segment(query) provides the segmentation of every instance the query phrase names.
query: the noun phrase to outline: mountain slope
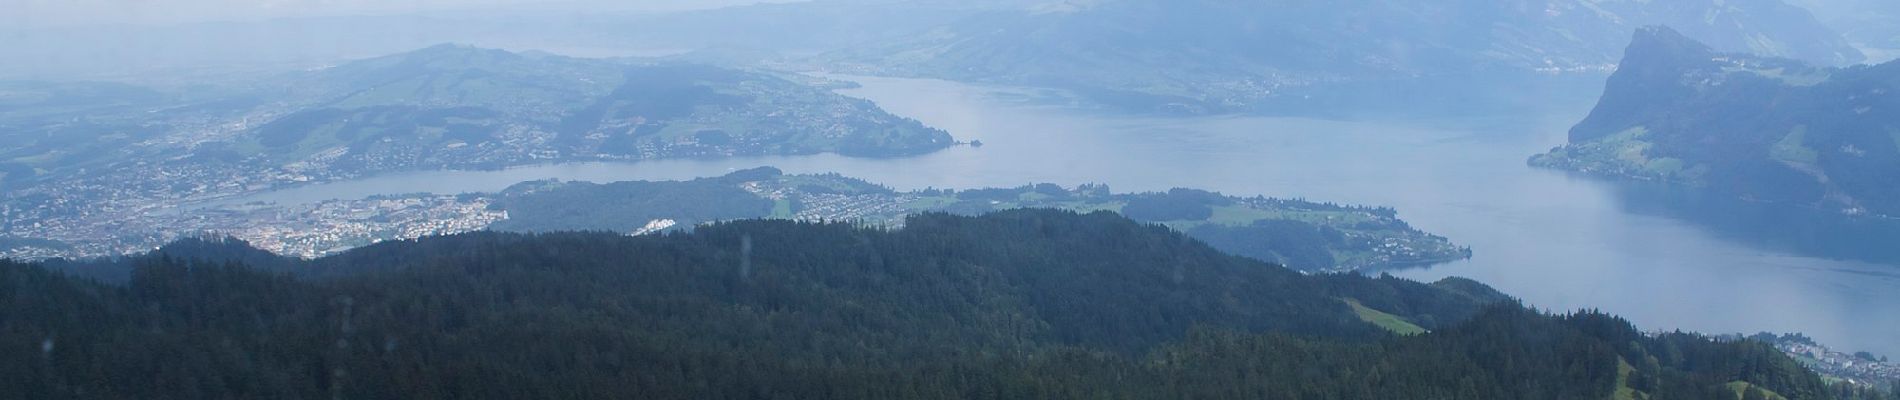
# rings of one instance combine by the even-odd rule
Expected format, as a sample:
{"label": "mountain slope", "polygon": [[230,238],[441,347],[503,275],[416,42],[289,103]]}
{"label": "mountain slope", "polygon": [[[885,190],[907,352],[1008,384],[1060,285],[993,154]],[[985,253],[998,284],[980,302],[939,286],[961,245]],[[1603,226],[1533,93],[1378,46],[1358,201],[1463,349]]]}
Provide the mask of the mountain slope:
{"label": "mountain slope", "polygon": [[[1714,399],[1738,381],[1796,399],[1824,399],[1819,379],[1773,349],[1754,342],[1718,343],[1684,333],[1647,337],[1617,318],[1594,313],[1549,316],[1497,301],[1502,297],[1466,280],[1433,285],[1352,275],[1306,275],[1226,255],[1158,227],[1145,226],[1105,213],[1011,211],[980,217],[922,215],[894,232],[841,225],[762,221],[722,224],[679,235],[634,237],[606,234],[473,234],[380,245],[291,267],[302,279],[237,266],[158,256],[140,261],[124,287],[68,278],[41,267],[0,262],[0,357],[1,389],[28,397],[308,397],[603,398],[636,393],[645,398],[1413,398],[1607,398],[1621,381],[1657,399]],[[1354,315],[1354,302],[1434,330],[1412,336],[1391,335]],[[216,244],[197,247],[197,257],[212,257]]]}
{"label": "mountain slope", "polygon": [[504,165],[540,159],[620,159],[834,152],[854,156],[901,156],[933,151],[953,144],[946,133],[883,112],[869,103],[766,75],[690,64],[629,65],[616,62],[443,45],[408,53],[355,62],[311,73],[290,81],[285,115],[261,126],[238,148],[261,148],[278,161],[294,163],[298,169],[386,169],[470,165]]}
{"label": "mountain slope", "polygon": [[1688,183],[1751,199],[1830,207],[1851,213],[1900,214],[1900,94],[1900,63],[1842,68],[1816,67],[1790,60],[1721,53],[1665,28],[1651,28],[1640,32],[1629,48],[1623,68],[1612,77],[1597,107],[1570,131],[1570,144],[1533,159],[1533,164],[1603,174]]}
{"label": "mountain slope", "polygon": [[822,88],[764,74],[691,64],[575,58],[451,45],[436,46],[309,71],[227,81],[193,81],[149,87],[125,84],[0,82],[0,125],[8,142],[0,145],[0,182],[16,189],[38,179],[59,179],[78,170],[113,171],[132,163],[161,164],[186,156],[189,163],[167,167],[183,169],[202,164],[236,164],[248,168],[285,168],[307,175],[375,173],[401,169],[511,165],[559,160],[638,159],[735,155],[836,153],[872,157],[915,155],[954,145],[947,133],[886,113],[867,101],[841,96]]}
{"label": "mountain slope", "polygon": [[119,84],[0,83],[0,226],[10,236],[87,241],[74,247],[88,255],[104,255],[143,251],[164,240],[165,226],[130,226],[125,222],[146,219],[158,209],[201,205],[209,199],[231,198],[287,186],[344,180],[380,174],[436,169],[489,169],[545,163],[832,153],[856,157],[897,157],[924,154],[956,145],[948,133],[886,112],[869,101],[843,96],[824,86],[762,73],[691,64],[576,58],[446,45],[319,69],[272,75],[268,78],[197,81],[150,88]]}
{"label": "mountain slope", "polygon": [[1816,15],[1839,31],[1852,42],[1868,51],[1870,58],[1878,62],[1890,61],[1894,56],[1893,51],[1900,48],[1900,3],[1882,0],[1798,0],[1797,4],[1815,11]]}
{"label": "mountain slope", "polygon": [[1493,77],[1506,72],[1604,71],[1614,65],[1622,41],[1640,25],[1668,24],[1715,41],[1727,49],[1798,57],[1832,65],[1858,62],[1863,55],[1804,10],[1775,0],[1722,1],[1542,0],[1417,2],[1389,0],[1250,2],[1218,0],[1164,1],[1141,0],[1066,1],[1067,6],[991,12],[971,17],[913,39],[837,53],[833,59],[874,72],[1070,88],[1100,97],[1196,112],[1245,110],[1261,104],[1326,94],[1321,88],[1348,82]]}

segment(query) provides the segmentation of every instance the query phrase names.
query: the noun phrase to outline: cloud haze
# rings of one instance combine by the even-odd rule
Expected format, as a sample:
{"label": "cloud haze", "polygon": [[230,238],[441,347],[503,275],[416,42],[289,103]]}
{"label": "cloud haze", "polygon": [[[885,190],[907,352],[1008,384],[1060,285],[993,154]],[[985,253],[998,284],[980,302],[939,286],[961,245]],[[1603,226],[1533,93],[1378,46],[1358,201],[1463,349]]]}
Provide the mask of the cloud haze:
{"label": "cloud haze", "polygon": [[0,25],[10,28],[115,24],[161,24],[295,17],[405,13],[431,11],[534,9],[549,10],[669,11],[708,8],[767,2],[787,2],[792,0],[649,0],[603,1],[465,0],[0,0],[0,8],[9,11],[0,15]]}

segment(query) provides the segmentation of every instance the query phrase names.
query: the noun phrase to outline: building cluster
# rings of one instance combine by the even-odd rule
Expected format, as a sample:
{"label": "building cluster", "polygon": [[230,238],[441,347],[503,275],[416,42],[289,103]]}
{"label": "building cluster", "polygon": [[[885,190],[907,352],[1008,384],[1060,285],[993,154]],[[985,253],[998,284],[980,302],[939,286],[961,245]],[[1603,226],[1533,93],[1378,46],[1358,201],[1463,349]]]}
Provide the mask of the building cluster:
{"label": "building cluster", "polygon": [[885,194],[859,194],[855,195],[835,194],[804,194],[799,197],[801,206],[792,219],[810,221],[853,221],[889,224],[914,211],[904,206],[912,196]]}
{"label": "building cluster", "polygon": [[1835,351],[1825,346],[1795,341],[1781,341],[1775,345],[1785,353],[1802,361],[1818,373],[1859,383],[1877,385],[1881,387],[1900,381],[1900,363],[1895,363],[1890,360],[1874,359],[1865,354],[1851,354]]}

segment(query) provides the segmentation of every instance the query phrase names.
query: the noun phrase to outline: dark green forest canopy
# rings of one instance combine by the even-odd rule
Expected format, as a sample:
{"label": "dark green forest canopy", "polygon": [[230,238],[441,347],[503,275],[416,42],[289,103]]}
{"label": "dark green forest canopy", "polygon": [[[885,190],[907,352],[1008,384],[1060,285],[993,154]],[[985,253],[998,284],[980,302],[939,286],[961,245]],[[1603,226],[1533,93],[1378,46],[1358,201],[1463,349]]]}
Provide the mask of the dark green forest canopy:
{"label": "dark green forest canopy", "polygon": [[[276,259],[232,242],[201,240],[116,264],[132,267],[127,281],[116,285],[57,272],[77,265],[0,264],[0,392],[35,398],[1068,398],[1599,399],[1621,392],[1659,399],[1736,399],[1728,385],[1742,381],[1792,399],[1831,398],[1820,379],[1774,349],[1756,342],[1717,342],[1689,334],[1644,335],[1622,319],[1594,312],[1555,316],[1526,309],[1485,286],[1456,279],[1429,285],[1388,277],[1308,275],[1214,250],[1165,227],[1137,223],[1112,214],[1019,209],[974,217],[934,214],[915,215],[901,230],[787,221],[739,221],[661,235],[632,237],[605,233],[469,234],[381,244],[314,261]],[[1359,319],[1347,299],[1429,329],[1429,333],[1400,337]]]}

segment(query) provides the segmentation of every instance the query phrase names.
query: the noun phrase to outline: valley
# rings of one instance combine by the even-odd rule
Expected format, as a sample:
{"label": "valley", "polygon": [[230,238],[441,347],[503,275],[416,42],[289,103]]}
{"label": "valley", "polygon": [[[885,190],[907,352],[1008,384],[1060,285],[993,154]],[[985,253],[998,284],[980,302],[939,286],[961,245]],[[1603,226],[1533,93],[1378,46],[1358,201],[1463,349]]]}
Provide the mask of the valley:
{"label": "valley", "polygon": [[[1677,327],[1707,332],[1806,332],[1825,344],[1900,355],[1887,338],[1900,334],[1900,322],[1860,317],[1900,312],[1890,287],[1900,281],[1890,266],[1900,258],[1881,238],[1900,229],[1879,221],[1844,221],[1783,212],[1680,187],[1601,181],[1525,166],[1523,156],[1563,143],[1565,129],[1581,118],[1597,94],[1544,93],[1551,109],[1525,118],[1480,118],[1393,122],[1247,117],[1154,118],[1126,116],[1024,98],[1017,89],[909,79],[837,77],[863,85],[840,92],[876,102],[879,107],[986,144],[980,148],[958,147],[911,158],[885,159],[819,155],[650,160],[631,163],[569,163],[489,170],[407,172],[304,185],[196,204],[218,208],[264,202],[267,209],[312,210],[329,201],[333,210],[375,211],[378,196],[401,198],[421,192],[443,201],[406,203],[404,215],[425,215],[463,193],[499,193],[520,182],[552,179],[595,182],[691,180],[769,165],[801,175],[836,173],[906,192],[936,189],[1014,188],[1039,181],[1069,188],[1100,183],[1122,193],[1161,192],[1183,186],[1235,195],[1379,205],[1397,210],[1407,225],[1471,249],[1471,259],[1390,273],[1428,281],[1456,275],[1478,279],[1551,308],[1599,307],[1628,317],[1646,327]],[[401,224],[350,221],[349,212],[327,215],[290,211],[277,220],[297,226],[342,226],[365,235],[323,243],[362,244],[404,229]],[[266,232],[235,218],[199,226],[175,219],[121,218],[187,236],[195,234],[144,221],[208,228],[206,233]],[[164,244],[172,236],[155,236],[122,248],[133,253]],[[322,254],[336,245],[300,245],[291,253]],[[647,220],[606,227],[615,230],[638,230]],[[1735,299],[1734,290],[1775,294]],[[457,218],[464,228],[494,221]],[[452,215],[481,216],[482,212],[455,211]]]}
{"label": "valley", "polygon": [[1900,266],[1900,62],[1891,61],[1900,10],[1888,0],[1291,0],[738,0],[391,2],[284,0],[263,4],[184,0],[155,5],[33,1],[0,17],[0,204],[0,393],[19,398],[99,398],[1218,399],[1894,400],[1900,395]]}

